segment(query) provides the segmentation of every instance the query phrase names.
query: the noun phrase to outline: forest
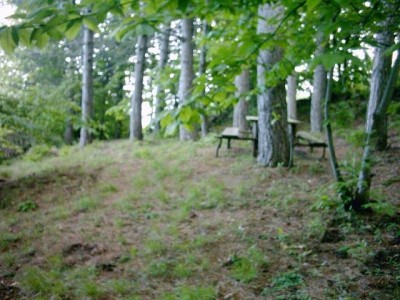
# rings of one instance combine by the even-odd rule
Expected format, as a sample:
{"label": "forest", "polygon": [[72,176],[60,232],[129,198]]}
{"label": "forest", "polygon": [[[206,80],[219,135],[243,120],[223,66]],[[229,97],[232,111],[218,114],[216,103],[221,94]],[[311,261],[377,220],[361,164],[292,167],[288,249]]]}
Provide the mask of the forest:
{"label": "forest", "polygon": [[0,5],[0,299],[396,299],[400,298],[400,20],[399,0],[89,0],[1,0]]}

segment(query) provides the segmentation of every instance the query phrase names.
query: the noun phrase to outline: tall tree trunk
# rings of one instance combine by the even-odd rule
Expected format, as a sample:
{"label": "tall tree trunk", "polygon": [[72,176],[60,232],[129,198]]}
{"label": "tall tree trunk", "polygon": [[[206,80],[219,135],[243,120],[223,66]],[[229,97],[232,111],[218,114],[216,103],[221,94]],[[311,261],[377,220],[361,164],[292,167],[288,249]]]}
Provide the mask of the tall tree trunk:
{"label": "tall tree trunk", "polygon": [[[163,25],[162,31],[160,37],[160,59],[158,62],[157,70],[158,68],[158,74],[160,75],[164,69],[168,61],[169,49],[169,39],[171,30],[170,23],[167,23]],[[165,97],[164,88],[160,81],[160,78],[158,78],[159,81],[156,89],[155,110],[155,117],[156,121],[154,126],[154,132],[157,134],[160,130],[160,115],[165,106]]]}
{"label": "tall tree trunk", "polygon": [[[386,56],[384,53],[388,47],[393,43],[393,35],[388,30],[384,30],[376,35],[376,41],[378,46],[375,48],[372,73],[370,85],[370,92],[367,112],[366,131],[367,133],[371,131],[373,122],[373,115],[382,98],[383,90],[388,77],[389,72],[392,60],[392,56],[390,55]],[[377,136],[374,142],[374,145],[377,150],[384,150],[387,146],[387,118],[383,117],[380,124],[376,124]]]}
{"label": "tall tree trunk", "polygon": [[[205,74],[206,72],[207,60],[206,61],[207,52],[206,45],[204,44],[201,49],[199,65],[199,72],[200,76]],[[205,114],[201,114],[201,135],[204,139],[208,133],[208,122],[207,117]],[[202,28],[203,36],[206,37],[208,30],[208,25],[206,20],[203,20],[202,24]],[[205,87],[202,92],[203,97],[205,97]]]}
{"label": "tall tree trunk", "polygon": [[[311,131],[318,132],[322,131],[322,101],[324,97],[326,89],[326,80],[327,74],[323,66],[324,65],[319,65],[314,69],[313,82],[313,92],[311,100],[311,104],[310,123]],[[317,49],[315,55],[317,56],[323,54],[324,50],[323,41],[323,35],[320,33],[318,33],[316,42],[317,44]]]}
{"label": "tall tree trunk", "polygon": [[[356,192],[352,205],[355,210],[361,210],[363,205],[369,201],[369,194],[371,182],[371,160],[373,152],[373,145],[376,139],[378,139],[380,133],[376,129],[378,125],[386,116],[386,110],[390,103],[393,94],[395,83],[397,82],[400,66],[400,51],[397,51],[397,57],[395,63],[391,69],[390,74],[384,86],[384,90],[381,98],[375,109],[369,117],[369,124],[367,119],[366,136],[362,160],[361,169],[359,173]],[[374,88],[373,83],[375,80],[380,81],[379,74],[373,72],[371,82],[371,90]],[[383,59],[385,59],[379,55],[379,50],[374,53]],[[375,100],[370,97],[370,101]]]}
{"label": "tall tree trunk", "polygon": [[250,75],[249,70],[243,70],[241,74],[235,77],[236,95],[239,99],[238,103],[234,107],[234,111],[233,126],[239,128],[239,132],[243,132],[249,129],[248,127],[248,123],[246,119],[246,115],[248,114],[248,109],[249,105],[245,98],[244,94],[250,91]]}
{"label": "tall tree trunk", "polygon": [[93,118],[94,111],[93,108],[93,33],[85,24],[83,31],[83,71],[82,94],[82,119],[83,125],[81,129],[80,136],[80,147],[82,148],[88,143],[92,142],[92,136],[89,132],[88,128],[90,120]]}
{"label": "tall tree trunk", "polygon": [[147,42],[148,38],[145,34],[138,37],[137,48],[137,59],[135,67],[135,81],[134,90],[131,99],[130,127],[130,139],[131,141],[143,139],[142,124],[142,117],[143,83],[145,64],[145,56],[147,49]]}
{"label": "tall tree trunk", "polygon": [[288,114],[288,118],[292,119],[297,120],[297,106],[296,101],[297,85],[296,80],[297,80],[295,71],[293,74],[289,76],[288,76],[287,80],[288,92],[287,90],[288,95],[287,96],[287,102],[288,110],[287,108]]}
{"label": "tall tree trunk", "polygon": [[[181,56],[181,69],[179,81],[179,89],[178,94],[180,103],[183,104],[188,101],[192,89],[192,85],[194,77],[193,64],[193,20],[188,18],[184,18],[186,19],[182,19],[181,26],[182,33]],[[180,127],[180,141],[189,140],[194,140],[196,137],[196,129],[189,130],[182,125]]]}
{"label": "tall tree trunk", "polygon": [[[263,92],[258,95],[258,112],[259,120],[258,124],[259,128],[258,145],[259,152],[257,160],[259,165],[274,167],[281,163],[288,165],[290,153],[287,129],[287,116],[285,104],[285,85],[284,81],[279,82],[275,87],[266,87],[265,75],[282,57],[282,49],[278,47],[271,49],[266,49],[260,50],[257,60],[257,83],[258,87]],[[260,34],[271,33],[276,29],[276,22],[272,22],[272,25],[267,23],[271,19],[281,18],[283,13],[283,6],[276,5],[264,4],[259,7],[258,14],[259,15],[257,32]]]}
{"label": "tall tree trunk", "polygon": [[335,179],[338,182],[343,182],[343,181],[337,160],[334,145],[332,131],[329,114],[329,106],[331,98],[332,83],[333,77],[333,68],[329,74],[327,85],[325,98],[324,113],[325,127],[327,144],[328,144],[330,159],[331,169]]}
{"label": "tall tree trunk", "polygon": [[294,123],[289,124],[288,129],[289,136],[290,152],[290,157],[288,166],[290,169],[293,165],[295,140],[296,128],[297,124],[294,122],[297,122],[297,106],[296,99],[297,87],[296,80],[297,80],[295,71],[293,71],[292,75],[288,76],[287,81],[287,109],[288,119]]}

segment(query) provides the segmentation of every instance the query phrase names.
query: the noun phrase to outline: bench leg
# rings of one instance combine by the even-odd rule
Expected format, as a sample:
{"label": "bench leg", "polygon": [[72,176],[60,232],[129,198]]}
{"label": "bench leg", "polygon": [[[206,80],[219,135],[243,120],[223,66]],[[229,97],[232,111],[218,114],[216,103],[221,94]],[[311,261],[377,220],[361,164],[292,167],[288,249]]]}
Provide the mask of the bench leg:
{"label": "bench leg", "polygon": [[231,147],[231,139],[228,138],[227,141],[227,149],[230,149]]}
{"label": "bench leg", "polygon": [[320,160],[325,160],[325,157],[326,147],[323,147],[323,151],[322,156]]}
{"label": "bench leg", "polygon": [[253,140],[253,157],[256,158],[258,153],[258,142],[257,140]]}
{"label": "bench leg", "polygon": [[216,150],[216,157],[218,157],[218,153],[220,148],[222,144],[222,138],[219,138],[219,143]]}

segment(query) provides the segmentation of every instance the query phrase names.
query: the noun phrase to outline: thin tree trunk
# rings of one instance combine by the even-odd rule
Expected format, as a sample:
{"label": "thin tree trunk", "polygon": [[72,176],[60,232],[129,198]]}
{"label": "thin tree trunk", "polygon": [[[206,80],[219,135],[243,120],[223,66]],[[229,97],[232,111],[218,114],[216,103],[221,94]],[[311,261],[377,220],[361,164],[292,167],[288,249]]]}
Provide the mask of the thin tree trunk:
{"label": "thin tree trunk", "polygon": [[[168,61],[169,49],[169,39],[171,30],[170,23],[163,24],[162,32],[160,38],[160,59],[158,63],[157,70],[158,68],[158,74],[160,75],[164,69]],[[160,77],[159,80],[156,91],[155,108],[155,117],[156,121],[154,126],[154,132],[157,134],[160,130],[160,115],[165,106],[165,97],[164,88],[160,81]]]}
{"label": "thin tree trunk", "polygon": [[287,98],[288,98],[287,102],[288,108],[288,118],[291,119],[297,120],[297,108],[296,99],[297,87],[296,80],[297,80],[295,71],[293,74],[289,76],[288,76],[287,80],[288,92]]}
{"label": "thin tree trunk", "polygon": [[249,106],[244,94],[250,91],[250,73],[248,69],[243,70],[241,74],[235,77],[236,95],[239,99],[238,103],[234,107],[234,113],[233,126],[239,128],[239,132],[243,132],[249,130],[247,119],[246,121],[246,116],[248,113],[248,108]]}
{"label": "thin tree trunk", "polygon": [[[206,60],[207,52],[206,45],[203,45],[201,49],[199,65],[199,72],[200,76],[205,74],[206,72],[207,61]],[[203,138],[207,136],[208,132],[208,122],[207,117],[204,113],[201,116],[201,135]],[[203,20],[202,25],[203,36],[205,37],[207,35],[208,29],[208,25],[206,20]],[[203,97],[205,97],[205,87],[202,92]]]}
{"label": "thin tree trunk", "polygon": [[82,121],[83,123],[80,134],[80,147],[83,148],[84,146],[92,141],[92,136],[89,132],[89,123],[93,117],[93,55],[93,33],[85,24],[83,31],[83,71],[82,94]]}
{"label": "thin tree trunk", "polygon": [[[182,32],[181,57],[181,69],[179,81],[179,89],[178,93],[179,97],[179,102],[183,104],[188,101],[191,93],[194,76],[193,65],[193,37],[192,39],[193,31],[193,19],[186,18],[182,20],[181,24]],[[193,128],[192,130],[188,130],[185,126],[181,125],[180,128],[180,141],[189,140],[194,140],[196,137],[196,130]]]}
{"label": "thin tree trunk", "polygon": [[[282,57],[282,49],[275,47],[276,48],[265,50],[267,49],[260,50],[257,60],[257,85],[263,92],[258,95],[258,112],[259,120],[258,124],[259,128],[258,145],[259,152],[257,160],[260,165],[273,167],[281,164],[288,165],[290,153],[287,129],[287,114],[285,104],[285,85],[284,81],[280,82],[274,87],[266,87],[265,75]],[[273,33],[276,28],[276,21],[272,25],[267,23],[268,20],[279,18],[283,15],[283,6],[275,5],[265,4],[259,6],[258,15],[259,15],[257,32],[261,34]]]}
{"label": "thin tree trunk", "polygon": [[[312,132],[318,132],[322,131],[322,100],[324,96],[326,89],[326,78],[327,74],[323,66],[324,65],[319,65],[314,69],[313,82],[313,92],[311,100],[310,126]],[[323,35],[319,32],[316,41],[317,45],[317,49],[315,54],[316,56],[320,55],[324,52],[323,41]]]}
{"label": "thin tree trunk", "polygon": [[[394,65],[391,69],[390,74],[386,83],[381,100],[370,117],[369,123],[366,127],[366,136],[362,160],[361,169],[359,173],[356,193],[352,205],[355,210],[361,210],[363,205],[369,202],[369,194],[371,182],[371,160],[373,152],[373,145],[375,141],[379,136],[379,133],[376,129],[377,125],[386,117],[386,110],[390,103],[393,94],[395,83],[397,82],[400,66],[400,51],[397,51],[397,57]],[[374,81],[374,72],[372,75],[372,81]],[[379,52],[375,52],[375,55],[379,55]],[[375,80],[381,81],[377,77]],[[371,83],[371,90],[373,87],[372,82]],[[370,97],[370,101],[375,100]]]}
{"label": "thin tree trunk", "polygon": [[145,56],[147,49],[147,42],[148,38],[145,34],[138,37],[137,48],[137,59],[135,67],[135,82],[133,94],[131,98],[131,103],[130,126],[130,139],[131,141],[143,139],[142,124],[142,117],[143,83],[145,64]]}
{"label": "thin tree trunk", "polygon": [[332,132],[329,115],[329,105],[331,98],[331,94],[333,75],[333,68],[329,74],[327,85],[325,98],[324,113],[325,124],[326,138],[328,146],[330,158],[330,163],[332,172],[334,177],[337,182],[343,182],[336,156],[335,151]]}
{"label": "thin tree trunk", "polygon": [[[388,30],[376,34],[376,41],[379,46],[375,48],[373,66],[370,87],[370,93],[367,112],[366,132],[370,132],[372,127],[373,119],[373,115],[382,97],[384,87],[387,80],[392,60],[392,55],[386,56],[384,53],[388,47],[392,44],[393,36]],[[386,117],[382,119],[380,124],[376,124],[377,136],[374,143],[377,150],[384,150],[387,146],[387,121]]]}
{"label": "thin tree trunk", "polygon": [[[297,108],[296,97],[297,87],[296,80],[297,80],[295,71],[293,71],[292,75],[288,76],[287,81],[287,107],[288,119],[292,119],[290,120],[296,122],[297,118]],[[289,169],[293,166],[295,139],[295,133],[296,135],[295,129],[297,124],[293,123],[294,124],[289,124],[288,129],[289,134],[290,150],[290,157],[288,165]]]}

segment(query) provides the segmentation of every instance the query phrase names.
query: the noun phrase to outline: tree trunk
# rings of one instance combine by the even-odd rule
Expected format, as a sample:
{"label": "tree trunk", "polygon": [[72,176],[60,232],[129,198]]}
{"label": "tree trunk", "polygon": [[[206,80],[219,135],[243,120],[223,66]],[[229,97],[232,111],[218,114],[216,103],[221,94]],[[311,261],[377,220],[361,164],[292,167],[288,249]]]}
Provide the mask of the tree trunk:
{"label": "tree trunk", "polygon": [[296,75],[294,71],[293,74],[289,76],[288,76],[287,80],[288,92],[287,98],[287,102],[288,110],[287,108],[288,114],[288,118],[291,119],[297,120],[297,113],[296,94],[297,92]]}
{"label": "tree trunk", "polygon": [[[179,92],[178,90],[179,101],[181,105],[188,101],[191,93],[192,85],[194,77],[193,64],[193,43],[192,39],[193,31],[193,20],[186,18],[182,19],[181,26],[182,33],[181,56],[181,69],[179,81]],[[189,140],[194,140],[196,137],[196,129],[188,130],[185,126],[181,125],[180,128],[180,141]]]}
{"label": "tree trunk", "polygon": [[[205,45],[203,45],[201,49],[199,65],[199,72],[200,76],[205,74],[206,72],[207,61],[206,60],[207,50]],[[204,113],[201,116],[201,135],[203,138],[207,136],[208,130],[208,122],[207,117]],[[206,20],[203,20],[202,26],[203,36],[206,37],[208,29],[208,25]],[[205,96],[205,89],[203,89],[202,94],[204,98]]]}
{"label": "tree trunk", "polygon": [[[295,71],[293,71],[292,75],[288,76],[287,81],[287,109],[288,119],[297,120],[297,106],[296,99],[297,87],[296,80],[297,80]],[[292,123],[294,124],[289,124],[288,129],[289,137],[290,153],[290,157],[288,166],[290,169],[293,165],[294,153],[296,129],[297,123]]]}
{"label": "tree trunk", "polygon": [[139,140],[143,140],[142,123],[142,105],[143,83],[145,64],[145,56],[147,49],[147,42],[148,38],[145,34],[138,37],[137,48],[137,59],[135,67],[135,81],[134,90],[131,99],[130,127],[130,141]]}
{"label": "tree trunk", "polygon": [[332,131],[330,122],[329,111],[329,106],[331,98],[331,94],[333,75],[333,68],[329,74],[326,91],[325,99],[324,112],[325,128],[326,134],[326,138],[328,146],[330,158],[331,169],[334,177],[337,182],[343,182],[343,180],[336,157],[334,145]]}
{"label": "tree trunk", "polygon": [[[279,82],[275,87],[266,87],[265,75],[282,57],[282,49],[278,47],[271,49],[266,49],[260,50],[257,60],[257,82],[258,88],[262,91],[258,96],[258,112],[259,120],[258,124],[259,128],[258,145],[259,152],[257,160],[260,165],[273,167],[281,164],[288,165],[290,153],[287,129],[287,116],[285,104],[285,85],[284,81]],[[259,15],[257,32],[260,34],[271,33],[276,29],[276,21],[272,25],[266,23],[273,18],[281,18],[283,13],[283,6],[264,4],[259,7],[258,15]]]}
{"label": "tree trunk", "polygon": [[[157,70],[158,68],[158,74],[160,75],[164,69],[168,61],[169,49],[169,39],[171,30],[170,23],[166,23],[168,24],[164,24],[160,38],[160,59],[158,63]],[[154,126],[154,132],[157,134],[160,130],[160,115],[165,106],[165,97],[164,88],[160,81],[160,77],[159,80],[156,91],[155,108],[155,117],[156,121]]]}
{"label": "tree trunk", "polygon": [[80,147],[82,148],[88,143],[92,142],[92,136],[89,132],[88,127],[89,127],[89,123],[93,117],[94,112],[93,107],[93,33],[85,24],[83,31],[83,55],[82,59],[83,63],[83,71],[82,94],[82,121],[83,123],[80,134]]}
{"label": "tree trunk", "polygon": [[242,73],[235,78],[236,93],[236,97],[239,99],[238,103],[234,107],[234,113],[233,126],[239,128],[239,132],[243,132],[249,129],[248,127],[248,123],[246,119],[246,115],[248,114],[248,109],[249,105],[245,98],[244,94],[250,91],[250,75],[249,70],[243,70]]}
{"label": "tree trunk", "polygon": [[[393,43],[393,36],[388,30],[376,34],[376,41],[379,46],[375,48],[372,73],[370,85],[370,92],[367,111],[366,132],[372,131],[373,115],[382,97],[384,87],[387,80],[392,60],[392,55],[386,56],[384,53],[388,47]],[[376,124],[377,136],[373,146],[378,150],[384,150],[387,146],[387,120],[386,116],[381,120],[380,124]]]}
{"label": "tree trunk", "polygon": [[[361,169],[359,173],[356,193],[352,205],[355,210],[361,210],[363,205],[369,202],[369,194],[371,182],[371,161],[373,150],[373,145],[376,139],[378,139],[380,134],[376,129],[378,125],[386,116],[386,110],[390,103],[393,94],[395,83],[397,82],[400,66],[400,51],[397,51],[397,57],[394,66],[391,68],[389,77],[385,84],[383,93],[378,105],[369,117],[369,124],[367,119],[366,132],[366,136],[362,160]],[[371,90],[377,87],[373,87],[374,80],[381,81],[378,74],[373,73],[371,81]],[[379,50],[374,53],[383,59],[385,59],[379,55]],[[374,101],[374,99],[370,97],[369,101]]]}
{"label": "tree trunk", "polygon": [[[313,82],[313,92],[311,100],[310,126],[312,132],[318,132],[322,131],[322,101],[324,97],[326,89],[326,80],[327,74],[325,70],[323,65],[319,65],[314,69]],[[318,56],[324,53],[323,41],[323,35],[319,32],[316,41],[317,45],[317,49],[315,55]]]}

